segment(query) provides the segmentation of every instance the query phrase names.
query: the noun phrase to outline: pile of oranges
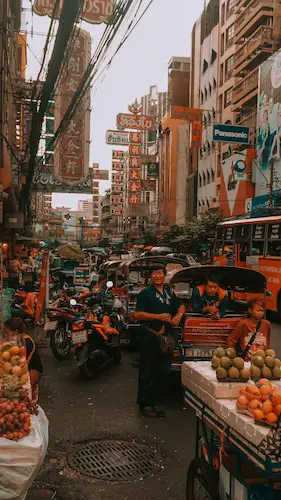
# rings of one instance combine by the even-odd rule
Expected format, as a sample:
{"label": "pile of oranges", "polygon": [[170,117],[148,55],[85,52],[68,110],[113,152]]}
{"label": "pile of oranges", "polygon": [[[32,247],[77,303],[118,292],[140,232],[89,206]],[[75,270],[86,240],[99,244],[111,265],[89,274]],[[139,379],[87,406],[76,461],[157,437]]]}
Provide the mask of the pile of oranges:
{"label": "pile of oranges", "polygon": [[0,377],[4,379],[4,383],[9,383],[16,384],[18,383],[23,386],[27,383],[29,379],[28,374],[28,366],[26,358],[26,351],[24,346],[19,346],[14,344],[10,342],[4,342],[0,347]]}
{"label": "pile of oranges", "polygon": [[281,412],[281,396],[267,379],[261,379],[258,384],[258,386],[252,385],[245,386],[240,389],[240,395],[237,400],[236,405],[239,410],[248,412],[257,421],[263,421],[272,424],[276,423]]}

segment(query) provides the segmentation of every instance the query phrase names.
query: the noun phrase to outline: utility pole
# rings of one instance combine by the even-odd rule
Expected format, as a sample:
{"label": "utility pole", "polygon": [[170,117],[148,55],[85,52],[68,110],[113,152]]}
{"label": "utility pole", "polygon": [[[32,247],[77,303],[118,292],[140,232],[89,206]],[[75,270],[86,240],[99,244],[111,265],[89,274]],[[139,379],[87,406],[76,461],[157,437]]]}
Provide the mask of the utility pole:
{"label": "utility pole", "polygon": [[80,9],[82,5],[82,0],[71,0],[71,2],[64,2],[63,5],[55,42],[51,58],[48,67],[46,79],[43,85],[40,106],[37,112],[37,108],[33,111],[32,124],[29,140],[30,149],[29,150],[29,156],[28,169],[26,177],[26,181],[23,187],[20,198],[20,211],[29,214],[29,200],[36,163],[36,158],[41,137],[42,126],[48,103],[54,91],[55,85],[59,76],[62,61],[70,39],[74,25],[79,15]]}
{"label": "utility pole", "polygon": [[[6,43],[4,38],[7,38],[7,30],[6,32],[7,24],[7,0],[0,0],[0,169],[4,167],[4,132],[5,110],[6,105],[5,102],[5,94],[6,90],[5,86],[6,76],[6,66],[4,52],[4,47]],[[1,24],[3,27],[1,30]]]}

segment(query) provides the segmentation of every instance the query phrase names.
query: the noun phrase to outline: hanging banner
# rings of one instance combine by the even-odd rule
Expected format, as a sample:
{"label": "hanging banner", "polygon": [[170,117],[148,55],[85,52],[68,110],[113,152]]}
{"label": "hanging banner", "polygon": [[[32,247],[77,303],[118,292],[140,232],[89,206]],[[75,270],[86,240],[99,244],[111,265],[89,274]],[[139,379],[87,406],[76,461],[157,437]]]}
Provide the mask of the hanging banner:
{"label": "hanging banner", "polygon": [[129,134],[130,133],[117,130],[108,130],[106,133],[106,144],[111,145],[122,145],[126,146],[130,144],[131,141],[129,139]]}
{"label": "hanging banner", "polygon": [[159,175],[159,164],[157,163],[147,163],[147,176],[150,177],[158,177]]}
{"label": "hanging banner", "polygon": [[126,154],[126,152],[121,150],[122,151],[118,150],[113,150],[112,153],[112,159],[114,160],[118,160],[122,161],[125,160]]}
{"label": "hanging banner", "polygon": [[193,122],[191,128],[191,134],[190,147],[194,149],[200,149],[202,146],[202,124],[200,123]]}
{"label": "hanging banner", "polygon": [[193,122],[202,122],[203,114],[203,110],[201,109],[182,107],[184,106],[171,106],[171,118],[174,119],[178,119]]}
{"label": "hanging banner", "polygon": [[129,142],[132,144],[141,144],[142,142],[142,133],[138,132],[130,132],[129,135]]}
{"label": "hanging banner", "polygon": [[[90,124],[90,90],[89,90],[69,124],[62,138],[56,141],[55,146],[55,177],[60,181],[68,185],[72,185],[81,182],[87,178],[89,167]],[[90,61],[91,55],[91,37],[89,33],[84,30],[80,29],[70,41],[72,49],[66,65],[61,74],[59,80],[58,89],[55,98],[55,130],[57,130],[81,81],[83,75]]]}
{"label": "hanging banner", "polygon": [[146,179],[148,180],[143,180],[142,183],[143,187],[145,191],[155,192],[156,190],[156,180],[154,179]]}
{"label": "hanging banner", "polygon": [[[109,23],[115,8],[116,0],[101,0],[97,1],[89,0],[85,0],[82,11],[80,15],[80,18],[89,23],[94,24]],[[46,16],[52,17],[53,12],[56,0],[34,0],[33,5],[33,9],[36,14],[40,16]],[[61,0],[58,12],[57,18],[59,18],[61,14],[63,3],[63,1]]]}
{"label": "hanging banner", "polygon": [[109,171],[107,170],[100,170],[97,169],[93,170],[93,179],[100,180],[109,180]]}
{"label": "hanging banner", "polygon": [[131,144],[129,147],[129,156],[132,157],[140,157],[140,155],[142,151],[142,146],[137,144]]}
{"label": "hanging banner", "polygon": [[47,295],[47,279],[49,275],[49,252],[44,251],[42,254],[42,266],[41,270],[40,281],[39,292],[36,306],[35,319],[35,324],[37,325],[44,307],[45,300]]}
{"label": "hanging banner", "polygon": [[141,167],[142,163],[142,161],[140,157],[129,157],[128,161],[130,169],[131,168],[137,168]]}
{"label": "hanging banner", "polygon": [[145,115],[133,114],[127,114],[121,113],[117,115],[117,126],[123,129],[133,129],[147,131],[156,129],[156,125],[154,117]]}

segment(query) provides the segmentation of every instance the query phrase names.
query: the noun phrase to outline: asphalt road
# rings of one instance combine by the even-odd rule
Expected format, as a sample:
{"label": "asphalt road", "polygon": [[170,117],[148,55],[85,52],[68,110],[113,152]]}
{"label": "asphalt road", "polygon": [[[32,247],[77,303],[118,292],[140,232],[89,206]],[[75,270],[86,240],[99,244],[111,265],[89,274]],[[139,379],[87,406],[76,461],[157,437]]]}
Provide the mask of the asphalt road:
{"label": "asphalt road", "polygon": [[[192,410],[184,408],[181,391],[178,383],[175,383],[171,396],[167,403],[167,418],[159,420],[140,418],[135,404],[138,370],[132,365],[135,355],[128,353],[124,354],[121,366],[115,366],[105,372],[96,380],[85,382],[79,378],[74,360],[60,363],[54,359],[49,349],[42,349],[41,353],[44,365],[44,375],[40,392],[40,403],[48,416],[50,427],[50,441],[48,453],[43,467],[28,495],[27,500],[37,500],[41,498],[56,500],[118,500],[183,500],[185,496],[185,478],[190,460],[194,457],[195,443],[195,417]],[[78,443],[98,439],[111,439],[123,441],[144,443],[156,448],[161,469],[152,477],[132,483],[115,483],[92,480],[77,474],[68,464],[68,455],[75,449]],[[281,325],[273,322],[272,346],[281,357]]]}

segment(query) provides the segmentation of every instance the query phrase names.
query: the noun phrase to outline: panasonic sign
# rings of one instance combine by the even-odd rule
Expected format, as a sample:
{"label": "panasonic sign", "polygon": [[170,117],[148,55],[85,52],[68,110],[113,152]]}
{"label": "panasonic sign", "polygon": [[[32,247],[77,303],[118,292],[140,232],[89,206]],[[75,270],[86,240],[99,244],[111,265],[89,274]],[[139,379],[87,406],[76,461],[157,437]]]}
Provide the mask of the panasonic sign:
{"label": "panasonic sign", "polygon": [[249,127],[244,127],[231,125],[221,124],[215,124],[213,127],[213,141],[219,142],[236,143],[245,144],[249,144],[249,136],[250,132]]}

